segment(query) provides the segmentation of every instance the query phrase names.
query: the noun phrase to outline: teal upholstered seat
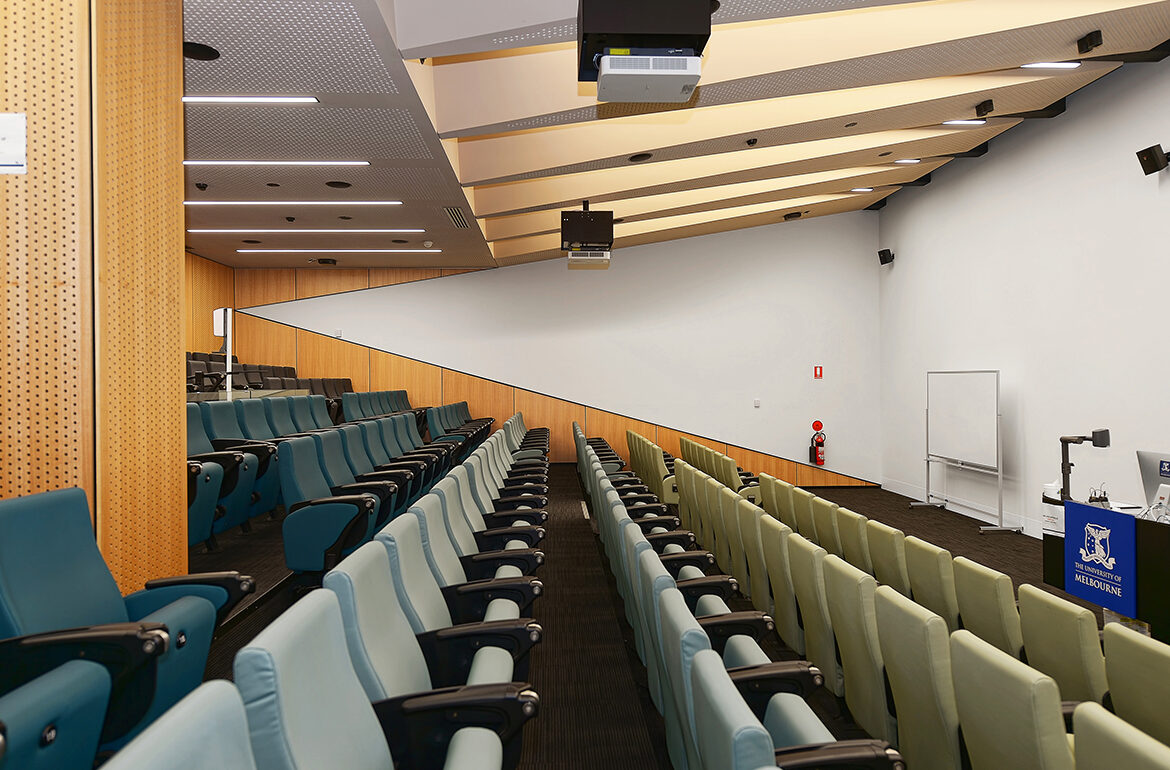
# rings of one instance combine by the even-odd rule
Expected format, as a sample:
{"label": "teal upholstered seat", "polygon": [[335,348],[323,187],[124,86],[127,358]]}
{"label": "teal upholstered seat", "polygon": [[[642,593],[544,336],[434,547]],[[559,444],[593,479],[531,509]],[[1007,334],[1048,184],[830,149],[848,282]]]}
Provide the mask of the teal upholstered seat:
{"label": "teal upholstered seat", "polygon": [[[93,767],[111,692],[111,680],[106,668],[97,663],[75,660],[66,663],[0,696],[0,767],[24,770],[89,770]],[[55,739],[50,743],[44,740],[47,730],[53,730]]]}

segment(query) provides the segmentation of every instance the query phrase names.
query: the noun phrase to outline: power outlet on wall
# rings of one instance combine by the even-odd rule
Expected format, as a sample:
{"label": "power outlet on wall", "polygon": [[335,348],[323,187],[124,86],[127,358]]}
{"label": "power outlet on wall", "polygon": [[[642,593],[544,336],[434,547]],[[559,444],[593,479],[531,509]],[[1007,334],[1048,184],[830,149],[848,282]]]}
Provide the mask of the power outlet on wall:
{"label": "power outlet on wall", "polygon": [[753,407],[757,409],[761,407],[761,400],[757,398],[758,399],[754,399],[753,403]]}

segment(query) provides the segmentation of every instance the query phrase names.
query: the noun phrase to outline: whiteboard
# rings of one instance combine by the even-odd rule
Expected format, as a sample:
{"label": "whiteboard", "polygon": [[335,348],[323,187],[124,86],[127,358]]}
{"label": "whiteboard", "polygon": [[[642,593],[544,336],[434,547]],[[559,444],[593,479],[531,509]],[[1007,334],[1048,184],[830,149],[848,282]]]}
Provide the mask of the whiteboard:
{"label": "whiteboard", "polygon": [[999,371],[936,371],[927,373],[927,454],[931,456],[996,469],[998,464]]}

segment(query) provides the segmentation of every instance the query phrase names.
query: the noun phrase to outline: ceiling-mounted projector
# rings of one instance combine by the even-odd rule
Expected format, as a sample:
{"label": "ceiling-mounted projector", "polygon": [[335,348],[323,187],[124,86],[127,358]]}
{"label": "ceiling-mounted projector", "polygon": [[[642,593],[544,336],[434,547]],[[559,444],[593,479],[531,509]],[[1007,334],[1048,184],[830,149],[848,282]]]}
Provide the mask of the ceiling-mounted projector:
{"label": "ceiling-mounted projector", "polygon": [[613,247],[614,234],[613,211],[592,211],[588,209],[588,202],[584,202],[582,211],[561,211],[561,249],[565,251],[608,251]]}
{"label": "ceiling-mounted projector", "polygon": [[686,102],[691,98],[701,73],[701,55],[711,33],[711,14],[718,5],[706,0],[580,0],[578,16],[578,79],[582,82],[598,82],[598,100],[613,102]]}
{"label": "ceiling-mounted projector", "polygon": [[604,270],[608,269],[610,262],[610,251],[589,250],[587,251],[569,251],[567,261],[569,270],[579,270],[583,269],[600,270]]}

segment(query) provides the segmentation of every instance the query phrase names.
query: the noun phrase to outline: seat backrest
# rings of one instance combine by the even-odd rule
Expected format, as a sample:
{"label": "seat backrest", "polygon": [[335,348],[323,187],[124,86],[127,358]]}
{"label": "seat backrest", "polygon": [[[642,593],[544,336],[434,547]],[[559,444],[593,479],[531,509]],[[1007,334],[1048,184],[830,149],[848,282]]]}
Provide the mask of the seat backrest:
{"label": "seat backrest", "polygon": [[472,531],[479,532],[486,530],[487,526],[482,514],[471,491],[471,483],[466,465],[460,465],[450,470],[444,478],[444,480],[450,479],[453,484],[453,494],[457,495],[459,509],[467,519]]}
{"label": "seat backrest", "polygon": [[[82,770],[93,767],[111,693],[111,678],[105,666],[89,661],[71,660],[0,695],[0,767],[24,770]],[[50,732],[57,738],[51,742],[44,739]]]}
{"label": "seat backrest", "polygon": [[343,445],[342,434],[338,431],[325,431],[312,434],[311,438],[315,444],[326,479],[330,485],[335,487],[355,483],[356,479],[346,460]]}
{"label": "seat backrest", "polygon": [[207,434],[203,423],[199,403],[186,403],[187,451],[188,456],[205,453],[209,453],[215,451]]}
{"label": "seat backrest", "polygon": [[190,357],[194,360],[206,362],[210,360],[210,354],[201,352],[192,352]]}
{"label": "seat backrest", "polygon": [[289,402],[291,398],[285,397],[271,397],[262,399],[269,423],[276,436],[282,436],[291,435],[299,432],[291,414]]}
{"label": "seat backrest", "polygon": [[239,692],[232,683],[222,680],[212,680],[201,685],[173,706],[102,766],[108,770],[135,770],[165,767],[174,770],[255,770],[256,766],[252,750],[244,704]]}
{"label": "seat backrest", "polygon": [[893,743],[897,743],[897,729],[895,720],[887,708],[884,665],[879,642],[874,607],[875,579],[835,555],[828,554],[823,563],[827,601],[841,661],[846,703],[856,722],[872,737]]}
{"label": "seat backrest", "polygon": [[297,380],[295,377],[285,376],[281,378],[282,388],[288,390],[293,390],[297,389]]}
{"label": "seat backrest", "polygon": [[1170,745],[1170,720],[1166,719],[1166,704],[1170,702],[1170,645],[1150,638],[1119,623],[1107,623],[1104,628],[1104,644],[1107,678],[1114,712],[1124,720],[1163,743]]}
{"label": "seat backrest", "polygon": [[959,628],[958,616],[959,612],[955,588],[952,556],[949,551],[911,535],[905,539],[906,562],[912,597],[915,601],[943,617],[952,632]]}
{"label": "seat backrest", "polygon": [[0,500],[0,639],[76,627],[129,621],[128,614],[120,592],[96,544],[85,492],[77,487]]}
{"label": "seat backrest", "polygon": [[870,518],[866,523],[869,548],[873,569],[873,575],[880,584],[890,585],[905,596],[910,597],[911,593],[909,579],[907,573],[904,541],[905,537],[903,532]]}
{"label": "seat backrest", "polygon": [[629,532],[629,539],[635,543],[629,551],[636,554],[636,572],[637,582],[632,588],[632,594],[636,597],[644,639],[645,664],[654,702],[661,714],[665,714],[668,708],[674,708],[668,679],[662,654],[661,630],[656,609],[660,594],[665,590],[677,587],[675,581],[666,570],[658,556],[640,534],[639,528],[631,523],[623,528],[623,533]]}
{"label": "seat backrest", "polygon": [[760,518],[759,523],[762,548],[772,595],[773,607],[772,613],[778,634],[787,646],[799,655],[803,655],[805,651],[804,633],[798,612],[789,563],[788,538],[793,534],[791,529],[775,518],[768,516]]}
{"label": "seat backrest", "polygon": [[761,472],[758,477],[760,486],[760,493],[759,504],[768,514],[779,520],[779,511],[776,498],[777,479],[769,474]]}
{"label": "seat backrest", "polygon": [[424,656],[396,593],[385,546],[375,541],[360,547],[324,576],[323,586],[337,595],[343,621],[350,658],[358,678],[372,703],[392,697],[431,690],[433,685]]}
{"label": "seat backrest", "polygon": [[827,554],[825,550],[798,534],[792,534],[787,540],[792,581],[803,623],[805,646],[805,657],[820,669],[825,677],[825,686],[836,695],[844,696],[844,689],[842,675],[838,660],[830,613],[828,607],[824,581],[823,562]]}
{"label": "seat backrest", "polygon": [[341,394],[343,419],[348,422],[363,419],[365,418],[365,414],[361,407],[358,394],[346,391]]}
{"label": "seat backrest", "polygon": [[329,415],[326,395],[314,395],[309,397],[310,409],[313,418],[318,428],[330,428],[335,425]]}
{"label": "seat backrest", "polygon": [[1112,770],[1116,768],[1142,768],[1146,770],[1170,770],[1170,748],[1134,727],[1095,703],[1083,703],[1076,707],[1073,718],[1075,741],[1074,745],[1075,765],[1078,770]]}
{"label": "seat backrest", "polygon": [[298,431],[304,432],[316,430],[317,426],[311,412],[309,398],[308,396],[296,396],[288,399],[288,403],[293,421]]}
{"label": "seat backrest", "polygon": [[819,545],[818,534],[816,530],[816,523],[813,517],[811,503],[816,496],[806,490],[794,486],[791,491],[794,518],[797,525],[797,533],[814,543]]}
{"label": "seat backrest", "polygon": [[356,476],[361,476],[374,471],[374,465],[368,454],[361,429],[358,424],[346,424],[338,427],[337,432],[341,435],[343,449],[347,461]]}
{"label": "seat backrest", "polygon": [[863,516],[847,508],[839,507],[836,512],[836,516],[838,535],[840,540],[843,557],[857,568],[872,575],[873,569],[869,549],[866,524],[868,520]]}
{"label": "seat backrest", "polygon": [[245,438],[243,431],[237,419],[237,411],[233,402],[225,401],[215,401],[213,402],[201,402],[199,406],[205,429],[211,438],[222,439],[241,439]]}
{"label": "seat backrest", "polygon": [[268,421],[263,401],[268,399],[237,399],[232,402],[237,414],[237,420],[245,436],[250,439],[259,440],[267,440],[277,437]]}
{"label": "seat backrest", "polygon": [[1072,770],[1074,765],[1062,715],[1059,689],[1052,679],[980,639],[967,630],[953,632],[950,640],[952,672],[958,713],[965,745],[973,768],[997,768],[1003,770]]}
{"label": "seat backrest", "polygon": [[708,476],[705,480],[707,492],[708,529],[710,533],[711,541],[709,545],[710,550],[714,553],[718,567],[727,574],[731,574],[731,568],[732,564],[729,538],[723,516],[723,508],[722,493],[726,488],[712,477]]}
{"label": "seat backrest", "polygon": [[394,765],[381,726],[351,664],[337,598],[333,592],[321,589],[310,592],[278,617],[235,656],[234,678],[244,701],[257,766],[281,770],[334,767],[391,770]]}
{"label": "seat backrest", "polygon": [[772,738],[747,704],[730,678],[718,654],[710,649],[695,653],[691,669],[691,683],[697,748],[702,768],[723,768],[727,770],[752,770],[775,765],[774,751]]}
{"label": "seat backrest", "polygon": [[424,550],[422,524],[416,516],[406,515],[395,518],[375,536],[376,541],[381,542],[387,550],[396,591],[401,605],[416,634],[452,626],[452,620],[439,585],[427,562]]}
{"label": "seat backrest", "polygon": [[814,496],[809,502],[817,535],[818,544],[825,548],[830,554],[843,557],[844,553],[840,541],[837,525],[836,513],[838,506],[830,501]]}
{"label": "seat backrest", "polygon": [[316,395],[320,395],[324,396],[326,393],[326,389],[324,381],[322,378],[310,378],[309,382],[310,384],[310,393]]}
{"label": "seat backrest", "polygon": [[700,767],[691,706],[692,696],[691,670],[694,657],[699,651],[711,649],[709,639],[688,608],[682,594],[676,589],[668,589],[661,592],[658,597],[657,612],[664,665],[674,706],[673,713],[679,722],[677,726],[686,753],[687,767]]}
{"label": "seat backrest", "polygon": [[1021,628],[1020,614],[1017,609],[1011,579],[1006,575],[964,557],[956,557],[953,561],[953,576],[958,609],[963,627],[1005,652],[1019,658],[1024,644]]}
{"label": "seat backrest", "polygon": [[737,510],[738,502],[743,499],[735,492],[723,485],[720,491],[720,516],[727,541],[727,545],[730,558],[729,573],[738,581],[741,593],[748,595],[751,590],[751,585],[743,543],[739,528],[739,520]]}
{"label": "seat backrest", "polygon": [[436,579],[442,587],[457,585],[468,582],[446,522],[442,505],[437,495],[429,493],[414,503],[407,512],[419,518],[424,536],[425,555]]}
{"label": "seat backrest", "polygon": [[375,420],[366,420],[357,424],[362,436],[365,449],[368,456],[375,466],[379,466],[389,463],[392,459],[386,448],[380,427]]}
{"label": "seat backrest", "polygon": [[751,586],[751,600],[754,607],[761,612],[772,612],[771,588],[760,537],[760,518],[765,515],[762,509],[746,499],[740,498],[736,504],[736,513],[738,518],[740,538],[742,542]]}
{"label": "seat backrest", "polygon": [[[469,556],[478,553],[479,549],[472,529],[465,513],[460,488],[456,480],[449,474],[435,484],[430,493],[438,498],[442,509],[449,536],[460,556]],[[466,481],[465,470],[462,475]]]}
{"label": "seat backrest", "polygon": [[294,379],[296,379],[296,386],[298,390],[310,390],[310,381],[308,378],[298,377]]}
{"label": "seat backrest", "polygon": [[286,506],[309,500],[331,497],[332,493],[330,485],[324,475],[314,439],[306,436],[284,441],[279,444],[277,455],[283,498]]}
{"label": "seat backrest", "polygon": [[959,723],[950,663],[949,631],[943,619],[887,585],[876,588],[874,600],[878,636],[884,664],[897,713],[898,747],[910,767],[927,767],[942,770],[961,770]]}
{"label": "seat backrest", "polygon": [[[1064,701],[1092,701],[1100,703],[1108,688],[1105,663],[1094,613],[1032,585],[1023,584],[1019,590],[1019,621],[1028,664],[1055,679]],[[961,585],[959,558],[955,564],[957,586]],[[960,608],[963,608],[963,596],[960,592]]]}

